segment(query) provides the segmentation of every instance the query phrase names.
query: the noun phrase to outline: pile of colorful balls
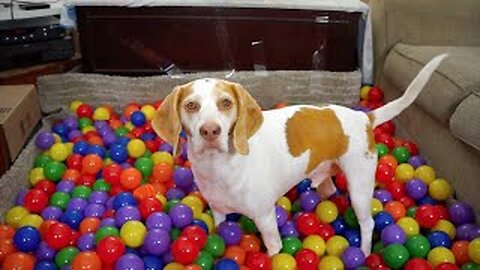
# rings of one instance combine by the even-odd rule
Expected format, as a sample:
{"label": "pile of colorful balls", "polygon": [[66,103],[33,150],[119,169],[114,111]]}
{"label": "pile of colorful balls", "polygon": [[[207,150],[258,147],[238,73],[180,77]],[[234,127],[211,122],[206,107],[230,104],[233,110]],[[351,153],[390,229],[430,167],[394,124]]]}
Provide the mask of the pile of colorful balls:
{"label": "pile of colorful balls", "polygon": [[[452,187],[447,180],[441,179],[420,155],[415,143],[394,136],[396,126],[390,121],[374,129],[380,161],[376,173],[377,186],[373,197],[372,212],[375,224],[372,254],[366,256],[360,249],[359,225],[349,201],[345,176],[341,172],[334,177],[338,191],[327,200],[321,200],[316,190],[310,187],[311,181],[305,178],[276,203],[277,220],[283,243],[282,252],[269,258],[266,253],[255,225],[248,217],[237,214],[228,215],[227,220],[216,227],[207,204],[195,186],[184,142],[180,157],[172,157],[172,147],[156,135],[149,123],[160,103],[142,105],[135,103],[128,104],[120,115],[108,106],[93,107],[75,100],[71,105],[72,116],[56,121],[50,130],[39,133],[35,138],[36,144],[42,151],[35,159],[29,177],[31,188],[18,194],[15,204],[5,215],[5,224],[0,226],[0,263],[3,269],[71,269],[76,270],[123,269],[205,269],[229,270],[238,269],[396,269],[423,270],[478,269],[480,262],[480,227],[475,222],[475,216],[471,206],[466,203],[454,200]],[[366,111],[383,105],[383,92],[379,88],[366,86],[361,89],[361,103],[355,109]]]}

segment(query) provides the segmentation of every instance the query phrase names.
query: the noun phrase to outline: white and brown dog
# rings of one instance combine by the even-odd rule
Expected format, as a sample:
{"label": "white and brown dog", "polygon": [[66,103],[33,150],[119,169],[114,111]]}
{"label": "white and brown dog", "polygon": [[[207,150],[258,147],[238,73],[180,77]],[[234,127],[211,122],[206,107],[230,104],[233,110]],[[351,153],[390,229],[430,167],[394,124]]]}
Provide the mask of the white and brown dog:
{"label": "white and brown dog", "polygon": [[213,212],[216,225],[225,220],[225,215],[234,212],[243,214],[253,219],[261,234],[269,255],[277,254],[283,246],[276,223],[275,202],[302,179],[311,178],[313,188],[325,182],[331,187],[331,167],[338,166],[346,174],[351,201],[361,228],[361,248],[365,254],[369,255],[374,224],[371,214],[371,203],[375,182],[375,172],[377,164],[377,154],[372,130],[378,125],[395,117],[414,101],[434,71],[446,55],[440,55],[433,59],[419,72],[402,97],[367,114],[337,105],[318,106],[298,105],[263,112],[256,102],[241,85],[217,79],[201,79],[177,87],[166,98],[154,117],[153,126],[158,135],[173,146],[175,153],[179,153],[179,134],[183,128],[187,135],[189,157],[197,186],[209,204]]}

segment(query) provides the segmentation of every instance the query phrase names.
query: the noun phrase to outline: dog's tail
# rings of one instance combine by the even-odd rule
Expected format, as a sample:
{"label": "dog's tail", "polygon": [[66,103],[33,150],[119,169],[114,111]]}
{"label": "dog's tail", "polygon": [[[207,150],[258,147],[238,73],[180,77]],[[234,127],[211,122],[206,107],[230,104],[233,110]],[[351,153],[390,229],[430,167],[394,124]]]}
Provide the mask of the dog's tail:
{"label": "dog's tail", "polygon": [[403,111],[407,107],[412,104],[428,81],[431,76],[435,70],[440,64],[444,58],[448,57],[448,54],[441,54],[432,59],[418,74],[410,84],[404,94],[399,98],[375,110],[368,113],[368,115],[372,122],[373,128],[383,123],[392,119]]}

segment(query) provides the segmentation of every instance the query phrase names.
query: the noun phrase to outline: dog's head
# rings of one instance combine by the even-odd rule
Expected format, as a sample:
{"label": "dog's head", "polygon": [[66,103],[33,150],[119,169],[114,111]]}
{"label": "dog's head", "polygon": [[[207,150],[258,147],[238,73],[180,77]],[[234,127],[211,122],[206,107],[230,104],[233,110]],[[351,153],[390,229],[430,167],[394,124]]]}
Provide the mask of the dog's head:
{"label": "dog's head", "polygon": [[179,135],[183,127],[188,137],[190,150],[196,153],[202,153],[206,151],[229,152],[231,144],[238,153],[245,155],[249,153],[248,139],[259,129],[263,121],[261,109],[256,102],[244,88],[239,84],[217,79],[201,79],[177,87],[167,96],[160,107],[156,112],[152,121],[152,126],[159,136],[174,147],[175,154],[179,154]]}

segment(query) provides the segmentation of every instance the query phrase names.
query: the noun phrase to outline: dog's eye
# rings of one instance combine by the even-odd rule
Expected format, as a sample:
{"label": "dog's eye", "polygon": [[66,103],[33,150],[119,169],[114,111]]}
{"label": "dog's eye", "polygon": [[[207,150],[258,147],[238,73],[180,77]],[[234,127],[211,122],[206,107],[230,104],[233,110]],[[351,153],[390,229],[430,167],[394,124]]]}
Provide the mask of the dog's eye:
{"label": "dog's eye", "polygon": [[225,110],[227,110],[231,108],[232,106],[232,101],[230,99],[226,98],[225,98],[221,100],[219,105],[220,109]]}
{"label": "dog's eye", "polygon": [[187,112],[195,112],[199,110],[200,108],[200,104],[197,104],[199,103],[192,101],[190,101],[186,103],[184,107]]}

